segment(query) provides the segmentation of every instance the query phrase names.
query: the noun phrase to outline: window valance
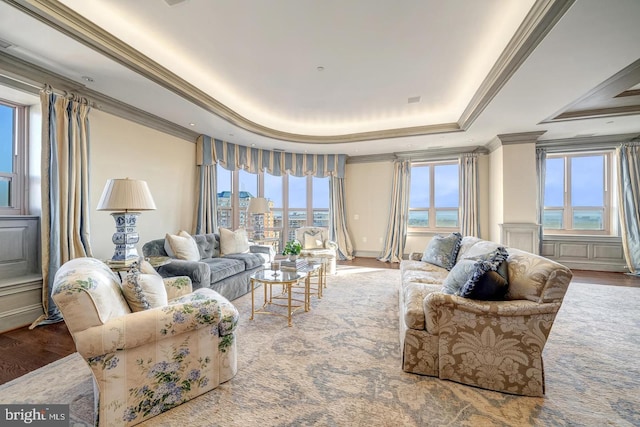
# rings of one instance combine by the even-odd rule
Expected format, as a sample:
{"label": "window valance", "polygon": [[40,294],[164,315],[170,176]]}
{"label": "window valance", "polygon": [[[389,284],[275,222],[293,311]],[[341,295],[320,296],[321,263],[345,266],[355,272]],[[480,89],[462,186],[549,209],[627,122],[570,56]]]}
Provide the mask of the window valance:
{"label": "window valance", "polygon": [[234,144],[216,139],[206,135],[200,135],[197,140],[197,165],[208,165],[219,164],[227,170],[243,169],[255,174],[262,170],[266,170],[270,175],[280,176],[287,173],[296,176],[314,175],[318,177],[331,176],[343,178],[345,173],[346,155],[342,154],[329,154],[323,155],[315,154],[293,153],[268,150]]}

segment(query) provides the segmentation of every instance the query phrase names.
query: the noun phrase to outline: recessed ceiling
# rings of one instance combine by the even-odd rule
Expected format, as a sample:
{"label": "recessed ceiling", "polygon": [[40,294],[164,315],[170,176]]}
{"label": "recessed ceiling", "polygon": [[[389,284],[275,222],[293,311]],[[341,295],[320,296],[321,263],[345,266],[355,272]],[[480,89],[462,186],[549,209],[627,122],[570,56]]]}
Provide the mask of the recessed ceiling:
{"label": "recessed ceiling", "polygon": [[[195,132],[245,145],[300,151],[357,155],[486,144],[499,134],[545,130],[544,138],[565,138],[586,132],[595,134],[640,132],[636,111],[622,112],[613,125],[600,116],[581,117],[582,126],[558,116],[583,109],[585,101],[619,73],[640,58],[638,19],[640,15],[640,2],[574,2],[570,0],[500,0],[350,1],[285,0],[275,3],[258,0],[219,2],[203,0],[62,0],[3,0],[0,4],[0,38],[11,44],[0,51],[37,65],[113,99]],[[617,97],[615,102],[628,102],[633,96]],[[637,80],[622,90],[634,90]]]}

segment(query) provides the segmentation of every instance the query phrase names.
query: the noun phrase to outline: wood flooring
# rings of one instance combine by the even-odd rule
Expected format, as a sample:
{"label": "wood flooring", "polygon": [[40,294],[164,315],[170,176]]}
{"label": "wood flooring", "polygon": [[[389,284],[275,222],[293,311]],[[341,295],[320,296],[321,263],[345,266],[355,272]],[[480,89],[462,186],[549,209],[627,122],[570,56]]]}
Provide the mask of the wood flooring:
{"label": "wood flooring", "polygon": [[[0,384],[3,384],[75,352],[75,345],[64,322],[41,326],[31,330],[25,327],[0,334]],[[619,273],[573,270],[573,282],[618,286],[640,287],[640,278]],[[340,261],[339,265],[398,269],[400,264],[380,262],[374,258],[366,258],[360,257],[350,261]]]}

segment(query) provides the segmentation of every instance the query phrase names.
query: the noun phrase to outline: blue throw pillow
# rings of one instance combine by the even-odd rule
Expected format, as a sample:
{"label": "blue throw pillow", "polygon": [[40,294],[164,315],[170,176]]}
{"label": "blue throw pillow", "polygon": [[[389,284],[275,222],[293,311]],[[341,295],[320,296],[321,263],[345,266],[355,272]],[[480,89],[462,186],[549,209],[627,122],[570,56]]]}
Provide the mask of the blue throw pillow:
{"label": "blue throw pillow", "polygon": [[460,233],[455,232],[447,236],[435,235],[429,243],[423,254],[421,261],[426,262],[451,270],[455,264],[460,247],[462,236]]}
{"label": "blue throw pillow", "polygon": [[508,253],[504,247],[498,247],[497,249],[489,253],[470,258],[466,258],[459,261],[453,268],[443,282],[443,287],[441,291],[448,294],[453,294],[468,298],[482,300],[503,300],[508,289],[508,278],[507,261]]}

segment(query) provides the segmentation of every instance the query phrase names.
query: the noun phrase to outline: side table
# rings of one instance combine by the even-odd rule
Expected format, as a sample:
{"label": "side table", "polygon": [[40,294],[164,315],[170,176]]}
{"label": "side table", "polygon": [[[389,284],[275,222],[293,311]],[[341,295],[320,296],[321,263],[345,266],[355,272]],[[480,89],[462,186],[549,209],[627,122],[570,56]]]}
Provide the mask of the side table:
{"label": "side table", "polygon": [[[303,308],[305,311],[309,311],[310,283],[308,275],[303,272],[272,270],[262,270],[253,274],[250,279],[251,285],[251,296],[252,308],[250,320],[254,320],[254,314],[269,314],[287,317],[288,321],[288,326],[292,327],[292,314],[296,311]],[[256,311],[255,306],[255,288],[257,283],[263,284],[264,292],[264,302],[262,307]],[[304,278],[304,300],[293,298],[293,286],[299,283]],[[287,307],[287,314],[285,315],[274,310],[267,310],[269,306]],[[283,286],[283,293],[273,297],[273,285],[279,285]],[[282,303],[283,299],[287,304]]]}

